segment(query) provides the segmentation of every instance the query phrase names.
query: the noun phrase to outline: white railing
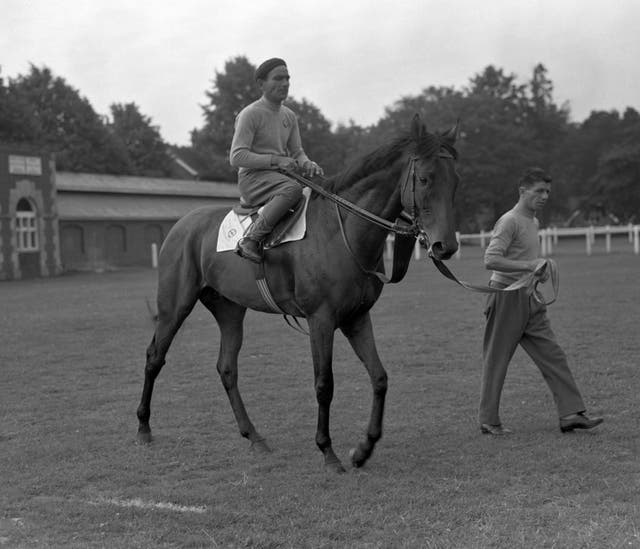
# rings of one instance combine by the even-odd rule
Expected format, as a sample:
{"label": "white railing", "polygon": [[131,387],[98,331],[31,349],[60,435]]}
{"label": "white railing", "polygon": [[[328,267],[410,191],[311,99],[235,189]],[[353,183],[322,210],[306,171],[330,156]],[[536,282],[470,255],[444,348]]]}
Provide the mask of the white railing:
{"label": "white railing", "polygon": [[[559,239],[565,237],[584,237],[586,255],[591,255],[593,251],[593,246],[596,240],[596,236],[605,236],[605,253],[612,253],[612,235],[627,234],[634,254],[640,255],[640,225],[629,224],[625,226],[596,226],[568,228],[551,227],[539,230],[539,235],[541,243],[541,255],[545,257],[553,254],[554,248],[558,246]],[[491,235],[491,231],[482,231],[475,234],[467,234],[456,232],[456,236],[459,246],[458,251],[455,255],[456,260],[461,257],[463,245],[476,242],[483,250],[489,242]],[[387,238],[386,249],[386,254],[388,258],[392,257],[393,243],[393,234]],[[426,252],[417,242],[414,251],[414,256],[417,260]]]}

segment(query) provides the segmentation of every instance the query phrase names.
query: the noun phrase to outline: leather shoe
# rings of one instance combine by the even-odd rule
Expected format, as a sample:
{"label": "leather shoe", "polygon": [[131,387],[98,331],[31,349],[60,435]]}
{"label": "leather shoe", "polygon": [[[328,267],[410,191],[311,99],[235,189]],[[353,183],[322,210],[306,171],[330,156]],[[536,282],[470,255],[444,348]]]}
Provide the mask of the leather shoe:
{"label": "leather shoe", "polygon": [[574,414],[560,418],[560,429],[563,433],[572,431],[575,429],[591,429],[597,426],[603,422],[603,417],[594,417],[590,418],[583,412],[580,413]]}
{"label": "leather shoe", "polygon": [[254,239],[245,237],[238,242],[235,251],[238,255],[255,263],[261,263],[263,259],[262,243]]}
{"label": "leather shoe", "polygon": [[505,428],[500,424],[499,425],[481,424],[480,429],[483,434],[489,434],[495,436],[504,436],[512,434],[512,430]]}

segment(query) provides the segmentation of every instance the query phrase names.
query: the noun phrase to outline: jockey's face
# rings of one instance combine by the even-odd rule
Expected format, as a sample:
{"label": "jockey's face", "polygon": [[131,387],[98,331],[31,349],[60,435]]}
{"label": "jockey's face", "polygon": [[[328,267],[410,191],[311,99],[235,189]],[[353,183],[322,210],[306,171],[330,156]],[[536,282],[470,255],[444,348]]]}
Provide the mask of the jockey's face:
{"label": "jockey's face", "polygon": [[276,104],[280,104],[287,98],[288,94],[290,77],[286,66],[281,65],[272,69],[268,74],[265,80],[260,80],[260,86],[264,97],[270,102]]}

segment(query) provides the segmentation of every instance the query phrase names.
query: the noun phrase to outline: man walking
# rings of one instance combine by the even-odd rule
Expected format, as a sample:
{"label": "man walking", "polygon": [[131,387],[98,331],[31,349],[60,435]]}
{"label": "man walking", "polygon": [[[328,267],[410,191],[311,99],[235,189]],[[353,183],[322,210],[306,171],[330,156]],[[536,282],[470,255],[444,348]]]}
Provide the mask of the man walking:
{"label": "man walking", "polygon": [[[553,395],[558,412],[561,432],[568,432],[577,429],[590,429],[602,423],[603,418],[586,416],[584,402],[568,365],[566,356],[551,329],[544,304],[539,302],[527,288],[495,293],[488,297],[485,311],[486,321],[483,346],[483,368],[479,420],[482,434],[503,435],[512,432],[502,426],[499,414],[500,398],[508,366],[518,345],[522,346],[540,370]],[[548,273],[545,269],[545,260],[539,257],[538,221],[534,214],[546,204],[551,188],[551,179],[541,168],[527,168],[519,181],[519,199],[516,206],[501,216],[496,224],[484,257],[485,268],[493,271],[489,285],[498,289],[505,288],[526,273],[536,272],[544,280]]]}

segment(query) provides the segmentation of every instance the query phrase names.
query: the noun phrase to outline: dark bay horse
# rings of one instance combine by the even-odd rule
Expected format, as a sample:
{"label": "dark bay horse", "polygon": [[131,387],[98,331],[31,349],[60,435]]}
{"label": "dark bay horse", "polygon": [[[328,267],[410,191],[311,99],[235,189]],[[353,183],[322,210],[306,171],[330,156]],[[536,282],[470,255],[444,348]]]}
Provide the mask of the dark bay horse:
{"label": "dark bay horse", "polygon": [[[337,472],[345,471],[332,448],[329,427],[330,407],[334,391],[332,367],[334,334],[340,328],[368,372],[373,390],[373,400],[366,436],[351,453],[352,466],[360,467],[367,461],[382,433],[387,377],[376,348],[369,311],[381,294],[383,283],[372,271],[384,269],[383,254],[388,230],[336,207],[334,202],[313,192],[307,208],[307,233],[302,240],[281,245],[266,252],[264,268],[272,296],[283,312],[294,317],[304,317],[308,323],[318,408],[316,443],[323,454],[326,468]],[[165,362],[165,357],[176,333],[199,299],[212,314],[220,328],[220,344],[217,368],[242,435],[259,451],[270,451],[267,445],[250,420],[237,386],[237,361],[243,338],[243,321],[247,308],[264,312],[272,312],[256,286],[254,265],[231,251],[216,252],[218,228],[227,211],[203,206],[189,213],[177,222],[168,234],[159,254],[156,329],[146,354],[144,386],[137,414],[139,421],[138,438],[143,442],[151,441],[150,406],[154,382]],[[324,188],[361,209],[389,221],[395,221],[401,214],[411,219],[417,235],[428,238],[430,252],[435,258],[448,259],[457,249],[453,217],[453,199],[459,178],[455,170],[457,126],[445,133],[430,133],[416,115],[408,132],[360,159],[323,184]]]}

